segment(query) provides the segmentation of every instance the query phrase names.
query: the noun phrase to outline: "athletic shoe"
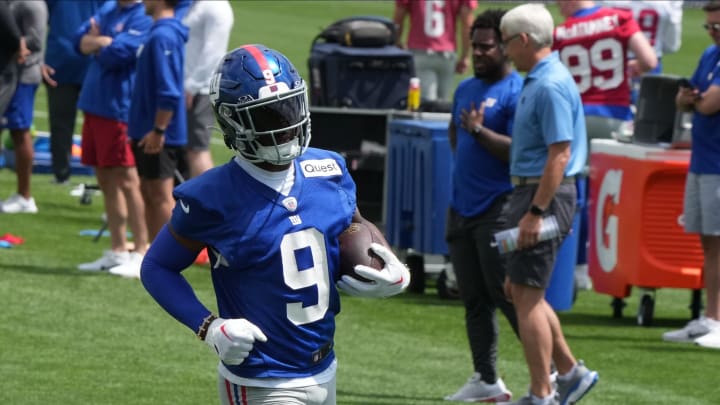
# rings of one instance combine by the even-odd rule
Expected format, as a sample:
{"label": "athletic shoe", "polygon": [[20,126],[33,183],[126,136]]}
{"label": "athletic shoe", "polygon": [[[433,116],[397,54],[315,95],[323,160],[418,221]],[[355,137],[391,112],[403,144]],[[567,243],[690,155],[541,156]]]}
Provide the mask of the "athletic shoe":
{"label": "athletic shoe", "polygon": [[85,263],[78,265],[78,269],[82,271],[96,271],[109,270],[109,269],[127,262],[130,260],[130,255],[128,251],[118,252],[110,250],[106,250],[100,258],[92,262]]}
{"label": "athletic shoe", "polygon": [[713,329],[714,330],[695,340],[695,343],[700,346],[708,348],[720,349],[720,328]]}
{"label": "athletic shoe", "polygon": [[558,375],[557,382],[557,388],[559,404],[564,405],[574,404],[579,401],[582,397],[590,391],[597,382],[599,378],[598,372],[587,369],[582,360],[578,360],[573,375],[566,378]]}
{"label": "athletic shoe", "polygon": [[543,400],[535,398],[529,393],[516,401],[510,402],[503,402],[499,404],[506,405],[559,405],[558,396],[556,391],[551,399],[543,401]]}
{"label": "athletic shoe", "polygon": [[480,373],[475,372],[468,380],[465,385],[460,388],[455,394],[446,397],[443,399],[450,401],[473,402],[498,402],[509,401],[513,395],[507,389],[504,383],[499,377],[495,384],[489,384],[481,380]]}
{"label": "athletic shoe", "polygon": [[37,213],[38,211],[34,198],[30,197],[29,200],[18,194],[14,194],[6,200],[0,204],[0,212],[5,213]]}
{"label": "athletic shoe", "polygon": [[694,342],[699,338],[711,332],[712,331],[720,328],[720,321],[716,321],[712,319],[701,316],[700,318],[692,320],[683,328],[678,330],[667,332],[663,334],[663,340],[673,342]]}
{"label": "athletic shoe", "polygon": [[589,275],[588,265],[586,264],[575,265],[574,273],[574,277],[575,285],[578,290],[592,290],[592,281]]}
{"label": "athletic shoe", "polygon": [[144,255],[136,252],[129,252],[129,259],[126,263],[110,268],[109,273],[115,275],[121,276],[127,278],[131,278],[140,279],[140,270]]}

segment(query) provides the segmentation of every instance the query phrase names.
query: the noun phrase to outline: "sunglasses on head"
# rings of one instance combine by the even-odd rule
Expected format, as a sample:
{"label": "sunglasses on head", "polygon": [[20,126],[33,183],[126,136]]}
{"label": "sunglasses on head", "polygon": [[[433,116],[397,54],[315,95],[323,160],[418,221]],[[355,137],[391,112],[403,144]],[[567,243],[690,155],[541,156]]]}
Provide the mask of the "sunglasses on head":
{"label": "sunglasses on head", "polygon": [[706,30],[710,31],[711,30],[715,32],[720,32],[720,23],[712,23],[710,24],[703,24],[703,28]]}

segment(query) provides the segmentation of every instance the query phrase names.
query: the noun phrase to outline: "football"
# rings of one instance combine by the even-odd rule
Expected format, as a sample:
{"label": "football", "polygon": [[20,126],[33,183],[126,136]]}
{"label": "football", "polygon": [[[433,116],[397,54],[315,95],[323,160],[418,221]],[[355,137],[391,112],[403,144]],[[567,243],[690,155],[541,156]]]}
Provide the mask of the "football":
{"label": "football", "polygon": [[380,270],[385,266],[384,261],[370,249],[371,242],[381,243],[380,232],[373,224],[368,225],[361,223],[353,223],[338,237],[340,248],[340,275],[348,275],[359,280],[370,281],[356,274],[354,267],[359,264],[365,265]]}

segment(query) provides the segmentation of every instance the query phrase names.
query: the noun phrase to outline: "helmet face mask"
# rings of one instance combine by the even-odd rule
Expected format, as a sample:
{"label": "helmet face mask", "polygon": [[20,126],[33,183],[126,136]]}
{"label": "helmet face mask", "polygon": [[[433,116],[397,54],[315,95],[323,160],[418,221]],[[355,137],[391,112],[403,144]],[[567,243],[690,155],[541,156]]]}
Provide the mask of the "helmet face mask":
{"label": "helmet face mask", "polygon": [[216,70],[211,84],[210,99],[219,125],[222,130],[226,145],[237,152],[239,157],[254,163],[266,162],[275,165],[287,165],[307,150],[310,139],[310,129],[309,106],[305,83],[292,65],[282,54],[259,45],[251,45],[236,49],[225,56]]}

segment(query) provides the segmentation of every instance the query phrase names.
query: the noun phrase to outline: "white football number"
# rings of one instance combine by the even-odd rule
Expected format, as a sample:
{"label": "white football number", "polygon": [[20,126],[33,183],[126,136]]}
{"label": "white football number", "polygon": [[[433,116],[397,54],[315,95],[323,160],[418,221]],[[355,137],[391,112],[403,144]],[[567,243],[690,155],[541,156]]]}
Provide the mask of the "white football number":
{"label": "white football number", "polygon": [[[612,37],[596,41],[588,50],[580,45],[571,45],[563,48],[560,54],[561,60],[568,68],[571,74],[575,77],[578,89],[581,94],[593,87],[603,90],[613,89],[624,83],[625,78],[624,65],[625,57],[621,43]],[[600,73],[593,77],[593,68]]]}
{"label": "white football number", "polygon": [[[289,287],[296,290],[316,285],[318,294],[317,304],[309,306],[304,306],[303,302],[297,302],[287,303],[287,318],[296,325],[310,323],[322,319],[325,315],[329,306],[329,287],[330,283],[327,256],[324,235],[314,228],[310,228],[284,235],[280,245],[284,280]],[[299,270],[296,259],[295,250],[310,248],[313,266],[312,268]]]}

